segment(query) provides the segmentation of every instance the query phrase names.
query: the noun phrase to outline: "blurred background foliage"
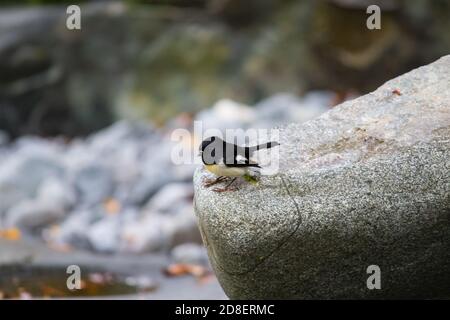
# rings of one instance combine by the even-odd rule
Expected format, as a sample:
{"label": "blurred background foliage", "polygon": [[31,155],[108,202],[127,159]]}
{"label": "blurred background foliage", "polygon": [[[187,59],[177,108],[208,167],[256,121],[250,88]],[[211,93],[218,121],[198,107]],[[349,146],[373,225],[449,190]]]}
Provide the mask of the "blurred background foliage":
{"label": "blurred background foliage", "polygon": [[[450,51],[450,23],[450,1],[392,0],[373,1],[357,0],[285,1],[267,0],[214,0],[183,1],[179,0],[139,1],[81,1],[82,15],[82,31],[71,31],[65,27],[67,1],[3,1],[0,11],[0,128],[14,137],[27,133],[43,135],[86,135],[122,118],[145,118],[160,126],[181,112],[191,114],[210,106],[220,98],[230,98],[250,105],[277,92],[287,92],[300,95],[315,88],[335,91],[337,103],[350,94],[362,94],[373,90],[384,82],[415,67],[431,62]],[[372,3],[380,5],[382,12],[382,30],[366,29],[367,6]]]}

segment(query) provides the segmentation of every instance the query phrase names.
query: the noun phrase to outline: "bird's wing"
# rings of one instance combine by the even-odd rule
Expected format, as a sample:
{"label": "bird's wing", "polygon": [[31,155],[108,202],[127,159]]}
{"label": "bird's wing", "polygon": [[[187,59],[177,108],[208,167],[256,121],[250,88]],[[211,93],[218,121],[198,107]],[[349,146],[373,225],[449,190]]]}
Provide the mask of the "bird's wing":
{"label": "bird's wing", "polygon": [[231,167],[260,167],[257,163],[239,154],[238,154],[234,157],[234,161],[229,161],[225,163],[226,166]]}

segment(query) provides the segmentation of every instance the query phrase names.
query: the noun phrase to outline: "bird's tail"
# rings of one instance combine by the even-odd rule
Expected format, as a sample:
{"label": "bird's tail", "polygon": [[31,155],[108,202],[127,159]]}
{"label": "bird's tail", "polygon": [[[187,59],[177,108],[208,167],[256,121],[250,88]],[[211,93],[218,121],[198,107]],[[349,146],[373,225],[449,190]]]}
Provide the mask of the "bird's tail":
{"label": "bird's tail", "polygon": [[256,151],[264,149],[267,149],[281,145],[277,142],[268,142],[266,143],[265,143],[255,146],[249,148],[250,154],[254,153]]}

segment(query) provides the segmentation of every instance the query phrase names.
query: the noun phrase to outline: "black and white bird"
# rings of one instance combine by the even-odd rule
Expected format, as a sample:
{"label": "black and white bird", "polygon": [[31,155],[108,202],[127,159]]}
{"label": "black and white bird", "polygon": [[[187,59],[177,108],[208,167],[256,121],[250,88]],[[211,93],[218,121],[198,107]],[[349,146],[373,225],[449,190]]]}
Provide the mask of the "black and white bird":
{"label": "black and white bird", "polygon": [[217,176],[217,179],[205,182],[205,186],[208,187],[230,178],[234,178],[222,189],[217,188],[213,190],[217,192],[231,191],[230,187],[237,177],[251,177],[250,171],[255,168],[261,168],[258,163],[251,160],[250,159],[254,152],[259,150],[271,148],[279,145],[279,142],[269,142],[250,147],[244,146],[238,146],[237,144],[229,143],[216,136],[212,136],[203,140],[200,146],[200,154],[204,165],[206,169]]}

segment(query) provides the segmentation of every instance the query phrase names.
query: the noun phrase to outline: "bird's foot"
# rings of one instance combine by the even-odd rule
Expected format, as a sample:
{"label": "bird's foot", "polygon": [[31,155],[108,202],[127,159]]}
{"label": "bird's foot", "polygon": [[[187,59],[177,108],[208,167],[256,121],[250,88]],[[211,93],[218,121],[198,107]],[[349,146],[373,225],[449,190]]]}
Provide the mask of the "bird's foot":
{"label": "bird's foot", "polygon": [[224,188],[214,188],[213,191],[219,193],[231,191],[236,191],[239,189],[235,187],[226,187]]}
{"label": "bird's foot", "polygon": [[238,189],[236,188],[232,188],[231,186],[237,178],[236,177],[232,179],[231,182],[230,182],[223,188],[214,188],[213,191],[218,192],[232,191],[236,191]]}
{"label": "bird's foot", "polygon": [[205,179],[204,182],[203,186],[207,188],[220,182],[225,180],[225,177],[219,177],[215,179]]}
{"label": "bird's foot", "polygon": [[251,184],[256,184],[260,179],[260,177],[254,176],[247,174],[242,177],[248,182],[253,183]]}

